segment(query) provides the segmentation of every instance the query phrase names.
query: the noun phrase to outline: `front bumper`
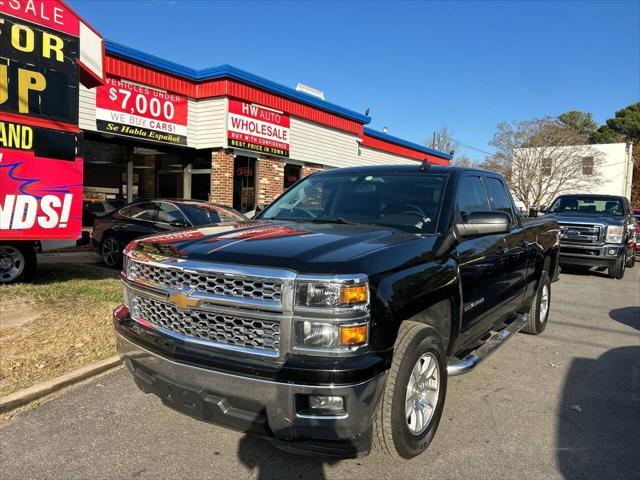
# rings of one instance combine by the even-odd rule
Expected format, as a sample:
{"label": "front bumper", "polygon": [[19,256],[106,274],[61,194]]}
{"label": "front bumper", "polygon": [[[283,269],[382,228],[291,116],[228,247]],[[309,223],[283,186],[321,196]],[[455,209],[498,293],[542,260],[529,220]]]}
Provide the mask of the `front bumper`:
{"label": "front bumper", "polygon": [[[370,447],[371,420],[384,385],[386,373],[380,374],[371,379],[357,383],[333,385],[309,385],[254,378],[202,367],[175,360],[152,352],[138,345],[121,333],[116,331],[118,350],[123,361],[139,388],[146,393],[153,393],[160,398],[165,405],[198,419],[222,425],[248,433],[260,435],[271,440],[276,447],[290,452],[343,457],[358,457],[368,454]],[[327,395],[344,397],[345,413],[338,416],[311,416],[298,413],[299,397],[307,395]]]}
{"label": "front bumper", "polygon": [[597,266],[602,266],[609,267],[613,266],[621,254],[623,249],[623,245],[617,244],[592,245],[570,244],[560,244],[560,252],[559,263],[566,265]]}

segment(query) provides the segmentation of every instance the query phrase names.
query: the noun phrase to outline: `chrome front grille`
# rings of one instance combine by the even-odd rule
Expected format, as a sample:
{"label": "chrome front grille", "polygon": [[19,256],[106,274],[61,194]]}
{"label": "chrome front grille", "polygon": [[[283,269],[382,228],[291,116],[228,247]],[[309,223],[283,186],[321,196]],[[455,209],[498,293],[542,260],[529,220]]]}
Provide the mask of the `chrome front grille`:
{"label": "chrome front grille", "polygon": [[603,227],[599,225],[587,224],[560,223],[561,237],[561,242],[570,243],[595,244],[600,243],[604,240],[601,237],[603,231]]}
{"label": "chrome front grille", "polygon": [[268,280],[219,274],[215,272],[180,269],[143,263],[128,259],[127,266],[127,277],[133,280],[139,280],[148,285],[175,290],[187,290],[225,297],[262,301],[280,304],[282,300],[282,283]]}
{"label": "chrome front grille", "polygon": [[250,349],[257,353],[261,351],[277,355],[280,347],[280,321],[273,319],[260,319],[196,309],[180,309],[172,304],[136,294],[132,299],[131,310],[134,318],[148,322],[155,326],[192,339],[198,339],[221,346],[234,347],[241,349]]}

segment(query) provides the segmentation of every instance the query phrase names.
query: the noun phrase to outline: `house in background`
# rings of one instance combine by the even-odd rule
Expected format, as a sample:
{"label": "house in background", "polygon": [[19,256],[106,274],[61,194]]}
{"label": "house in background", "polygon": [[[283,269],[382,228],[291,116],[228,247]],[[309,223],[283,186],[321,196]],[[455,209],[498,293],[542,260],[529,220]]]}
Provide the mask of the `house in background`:
{"label": "house in background", "polygon": [[[601,157],[600,171],[602,175],[602,182],[594,188],[587,191],[581,191],[561,192],[564,193],[587,193],[623,196],[630,199],[632,188],[633,164],[632,150],[633,146],[631,143],[614,143],[610,144],[595,144],[590,146],[601,153]],[[583,170],[585,173],[589,172],[589,166],[583,162]]]}

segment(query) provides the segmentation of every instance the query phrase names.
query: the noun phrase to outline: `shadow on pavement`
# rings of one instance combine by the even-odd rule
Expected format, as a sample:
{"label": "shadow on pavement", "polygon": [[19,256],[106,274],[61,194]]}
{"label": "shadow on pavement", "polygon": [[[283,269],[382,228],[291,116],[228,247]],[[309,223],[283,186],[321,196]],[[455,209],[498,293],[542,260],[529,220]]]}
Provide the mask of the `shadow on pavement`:
{"label": "shadow on pavement", "polygon": [[243,465],[252,470],[251,478],[256,480],[287,479],[322,480],[326,478],[324,472],[323,465],[332,465],[341,460],[333,457],[329,459],[289,454],[277,449],[266,440],[255,436],[245,435],[239,442],[237,455],[239,460]]}
{"label": "shadow on pavement", "polygon": [[636,329],[636,330],[640,330],[640,306],[634,306],[630,307],[625,307],[611,310],[609,313],[610,318],[618,322]]}
{"label": "shadow on pavement", "polygon": [[593,267],[573,265],[562,265],[562,274],[567,274],[581,276],[594,276],[604,278],[610,278],[608,274],[608,267]]}
{"label": "shadow on pavement", "polygon": [[610,478],[639,479],[640,473],[640,346],[612,349],[597,359],[578,358],[573,361],[567,375],[561,401],[557,430],[557,459],[560,470],[566,479],[586,478],[602,480]]}

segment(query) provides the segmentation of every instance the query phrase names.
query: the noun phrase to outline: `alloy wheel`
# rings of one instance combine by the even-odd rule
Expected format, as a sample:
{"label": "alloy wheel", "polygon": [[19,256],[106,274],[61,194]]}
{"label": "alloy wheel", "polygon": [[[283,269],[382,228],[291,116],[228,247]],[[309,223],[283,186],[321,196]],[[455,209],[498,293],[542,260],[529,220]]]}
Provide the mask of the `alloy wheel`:
{"label": "alloy wheel", "polygon": [[440,380],[440,374],[438,361],[435,355],[431,353],[425,353],[418,359],[413,368],[407,386],[405,404],[405,416],[408,428],[411,433],[417,436],[423,433],[428,427],[435,412],[439,396]]}

